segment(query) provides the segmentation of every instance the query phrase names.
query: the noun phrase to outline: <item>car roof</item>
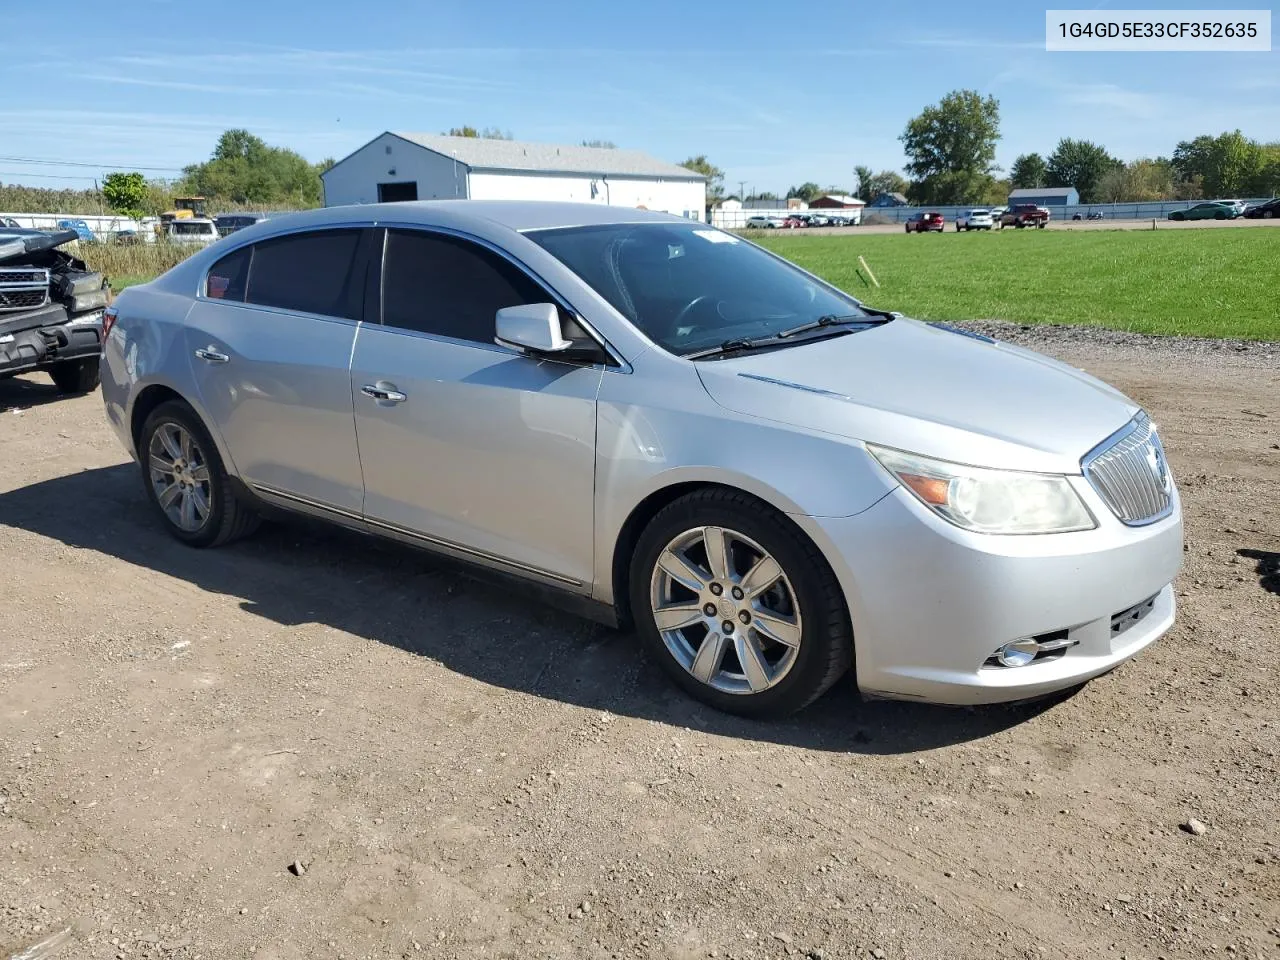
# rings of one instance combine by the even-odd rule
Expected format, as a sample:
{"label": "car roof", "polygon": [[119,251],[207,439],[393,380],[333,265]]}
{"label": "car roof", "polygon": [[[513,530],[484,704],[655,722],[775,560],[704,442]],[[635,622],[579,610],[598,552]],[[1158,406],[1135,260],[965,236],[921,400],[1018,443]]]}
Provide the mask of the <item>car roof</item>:
{"label": "car roof", "polygon": [[326,225],[384,219],[429,226],[468,220],[485,221],[517,231],[577,226],[648,222],[695,222],[682,217],[642,209],[599,204],[550,201],[497,201],[458,199],[335,206],[291,214],[270,220],[276,229]]}

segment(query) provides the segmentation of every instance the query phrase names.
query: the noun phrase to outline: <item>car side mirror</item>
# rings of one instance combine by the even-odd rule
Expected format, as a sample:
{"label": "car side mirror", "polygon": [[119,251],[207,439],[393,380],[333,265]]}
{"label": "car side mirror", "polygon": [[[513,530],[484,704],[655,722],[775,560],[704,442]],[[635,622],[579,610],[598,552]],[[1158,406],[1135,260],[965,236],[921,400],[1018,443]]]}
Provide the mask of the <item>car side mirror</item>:
{"label": "car side mirror", "polygon": [[514,306],[500,309],[496,312],[495,325],[495,343],[533,353],[544,354],[561,353],[570,349],[574,344],[563,336],[558,308],[552,303],[540,303]]}

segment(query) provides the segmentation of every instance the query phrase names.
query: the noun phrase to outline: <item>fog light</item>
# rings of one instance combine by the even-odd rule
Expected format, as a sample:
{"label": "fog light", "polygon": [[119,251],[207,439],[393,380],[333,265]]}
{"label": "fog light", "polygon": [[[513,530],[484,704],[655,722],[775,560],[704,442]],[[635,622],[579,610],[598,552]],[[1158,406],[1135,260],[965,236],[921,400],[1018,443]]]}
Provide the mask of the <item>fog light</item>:
{"label": "fog light", "polygon": [[1008,667],[1020,667],[1031,663],[1041,651],[1041,645],[1037,640],[1030,638],[1024,638],[1003,645],[996,653],[996,658],[1001,665]]}

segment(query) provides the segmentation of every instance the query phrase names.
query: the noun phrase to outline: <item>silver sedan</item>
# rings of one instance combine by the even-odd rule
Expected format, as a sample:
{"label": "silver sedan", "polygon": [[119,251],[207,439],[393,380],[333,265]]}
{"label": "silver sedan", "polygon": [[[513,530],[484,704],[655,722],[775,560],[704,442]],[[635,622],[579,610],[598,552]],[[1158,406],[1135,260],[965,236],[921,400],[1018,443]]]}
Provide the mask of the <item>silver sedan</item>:
{"label": "silver sedan", "polygon": [[108,419],[140,465],[145,492],[168,531],[193,547],[218,546],[252,531],[263,507],[292,510],[529,580],[607,622],[633,629],[678,685],[705,702],[746,715],[776,715],[805,707],[851,668],[864,695],[969,704],[1033,697],[1081,683],[1129,659],[1171,628],[1183,540],[1179,501],[1154,424],[1133,401],[1079,370],[1007,344],[874,309],[738,236],[677,217],[597,205],[449,201],[324,209],[262,222],[213,244],[151,283],[125,290],[105,318],[103,391]]}

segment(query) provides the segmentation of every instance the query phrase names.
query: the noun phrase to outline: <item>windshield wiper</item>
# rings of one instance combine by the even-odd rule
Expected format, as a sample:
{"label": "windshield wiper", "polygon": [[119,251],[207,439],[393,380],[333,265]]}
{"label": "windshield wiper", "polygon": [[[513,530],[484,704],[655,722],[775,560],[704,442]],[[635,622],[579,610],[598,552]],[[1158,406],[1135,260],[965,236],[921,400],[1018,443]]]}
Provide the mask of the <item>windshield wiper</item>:
{"label": "windshield wiper", "polygon": [[743,337],[728,339],[717,346],[682,355],[686,359],[697,359],[742,350],[749,350],[772,343],[775,337],[754,339]]}
{"label": "windshield wiper", "polygon": [[813,321],[784,330],[775,335],[780,338],[784,338],[824,327],[854,323],[874,323],[878,321],[862,315],[824,315]]}

